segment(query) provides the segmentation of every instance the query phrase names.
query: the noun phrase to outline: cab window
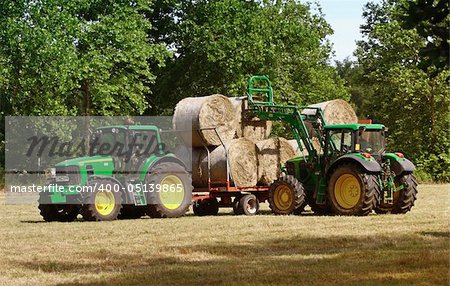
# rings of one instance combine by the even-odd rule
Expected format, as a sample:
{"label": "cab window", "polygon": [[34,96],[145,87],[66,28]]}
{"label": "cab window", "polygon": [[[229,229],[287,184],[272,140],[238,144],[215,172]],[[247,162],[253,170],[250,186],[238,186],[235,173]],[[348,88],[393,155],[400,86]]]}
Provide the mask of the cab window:
{"label": "cab window", "polygon": [[333,151],[343,153],[347,153],[352,151],[352,131],[350,130],[336,130],[330,132],[330,137],[331,145],[330,151]]}

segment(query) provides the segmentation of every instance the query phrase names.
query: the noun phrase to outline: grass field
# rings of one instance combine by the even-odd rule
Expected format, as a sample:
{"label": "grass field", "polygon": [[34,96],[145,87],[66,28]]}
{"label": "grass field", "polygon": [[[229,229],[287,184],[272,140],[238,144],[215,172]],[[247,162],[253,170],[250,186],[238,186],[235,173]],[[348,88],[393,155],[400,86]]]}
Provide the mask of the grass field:
{"label": "grass field", "polygon": [[404,215],[371,215],[367,217],[322,217],[311,215],[281,217],[272,215],[267,211],[255,217],[236,216],[230,215],[231,210],[225,208],[218,217],[195,217],[191,215],[176,219],[145,219],[104,222],[43,223],[35,205],[4,205],[2,196],[0,208],[0,285],[33,285],[46,284],[69,285],[189,285],[193,284],[214,285],[380,285],[450,285],[450,231],[449,227],[450,185],[420,185],[418,201],[410,214]]}

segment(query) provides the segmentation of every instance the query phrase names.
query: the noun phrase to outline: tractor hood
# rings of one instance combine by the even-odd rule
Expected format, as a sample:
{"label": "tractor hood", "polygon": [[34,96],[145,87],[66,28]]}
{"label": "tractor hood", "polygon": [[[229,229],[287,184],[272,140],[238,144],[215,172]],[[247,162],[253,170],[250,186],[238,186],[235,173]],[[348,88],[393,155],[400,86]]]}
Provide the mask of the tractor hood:
{"label": "tractor hood", "polygon": [[111,156],[89,156],[87,157],[81,157],[70,159],[60,162],[56,164],[56,167],[76,166],[83,167],[81,166],[91,165],[92,167],[102,165],[100,166],[104,166],[113,165],[113,160]]}
{"label": "tractor hood", "polygon": [[[80,173],[79,174],[81,180],[81,184],[85,184],[87,181],[89,176],[95,175],[98,176],[112,176],[114,169],[114,164],[113,160],[111,156],[93,156],[91,157],[80,157],[66,160],[55,165],[56,169],[56,173],[63,172],[61,173],[70,172]],[[76,169],[72,168],[76,167]]]}

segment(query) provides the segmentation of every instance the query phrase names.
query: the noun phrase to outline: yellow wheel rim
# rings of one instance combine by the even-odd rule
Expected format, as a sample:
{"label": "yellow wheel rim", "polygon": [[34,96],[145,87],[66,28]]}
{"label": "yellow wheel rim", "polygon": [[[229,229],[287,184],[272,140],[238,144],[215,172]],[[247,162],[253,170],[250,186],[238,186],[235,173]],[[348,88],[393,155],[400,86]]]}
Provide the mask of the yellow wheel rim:
{"label": "yellow wheel rim", "polygon": [[361,189],[359,181],[354,175],[350,174],[345,174],[340,176],[336,182],[334,188],[334,192],[336,200],[340,207],[346,209],[350,209],[356,206],[360,199],[361,193]]}
{"label": "yellow wheel rim", "polygon": [[111,214],[113,211],[115,207],[115,198],[113,193],[111,192],[100,191],[96,193],[95,198],[95,207],[97,211],[100,215],[106,216]]}
{"label": "yellow wheel rim", "polygon": [[160,200],[162,205],[166,208],[172,210],[179,208],[182,204],[184,200],[185,193],[184,186],[181,180],[178,176],[174,175],[169,175],[164,177],[161,181],[160,192]]}
{"label": "yellow wheel rim", "polygon": [[278,210],[285,211],[289,209],[293,203],[294,199],[293,194],[291,190],[288,186],[284,185],[279,185],[275,190],[273,200],[274,203]]}

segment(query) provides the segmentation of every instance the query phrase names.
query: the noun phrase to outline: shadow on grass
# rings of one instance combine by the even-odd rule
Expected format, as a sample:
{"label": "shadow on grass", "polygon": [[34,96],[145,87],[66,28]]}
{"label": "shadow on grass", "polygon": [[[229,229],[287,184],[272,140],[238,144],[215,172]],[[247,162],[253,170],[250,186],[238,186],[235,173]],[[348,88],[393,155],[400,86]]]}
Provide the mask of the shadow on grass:
{"label": "shadow on grass", "polygon": [[[246,215],[236,215],[231,211],[229,212],[221,212],[215,216],[221,217],[224,216],[228,216],[243,217]],[[47,222],[42,219],[43,220],[21,220],[20,223],[34,224],[39,223],[50,223],[48,222]],[[259,216],[276,216],[269,210],[262,210],[256,215]],[[325,215],[315,214],[316,213],[305,211],[307,212],[303,212],[300,216],[323,216]],[[184,216],[187,217],[197,217],[193,213],[189,213]],[[84,222],[84,221],[80,216],[73,222]],[[122,218],[118,220],[137,220],[134,218]],[[153,219],[147,216],[143,216],[143,217],[137,219]],[[69,222],[58,222],[61,223],[71,223]]]}
{"label": "shadow on grass", "polygon": [[443,231],[441,232],[421,232],[419,233],[426,236],[430,236],[442,238],[450,238],[450,232],[448,231]]}
{"label": "shadow on grass", "polygon": [[[87,274],[90,279],[83,278],[74,283],[60,284],[61,285],[247,285],[368,285],[387,284],[391,285],[430,284],[448,284],[447,276],[449,263],[448,240],[443,238],[431,241],[420,235],[389,237],[379,236],[375,237],[365,236],[337,236],[329,238],[309,237],[302,235],[284,239],[280,232],[280,239],[250,242],[246,241],[233,243],[214,243],[202,244],[193,242],[183,245],[164,246],[151,255],[147,254],[133,253],[131,245],[129,254],[120,254],[111,249],[104,249],[87,253],[78,262],[34,261],[17,264],[31,270],[51,273],[77,276]],[[146,244],[152,241],[144,240]]]}

